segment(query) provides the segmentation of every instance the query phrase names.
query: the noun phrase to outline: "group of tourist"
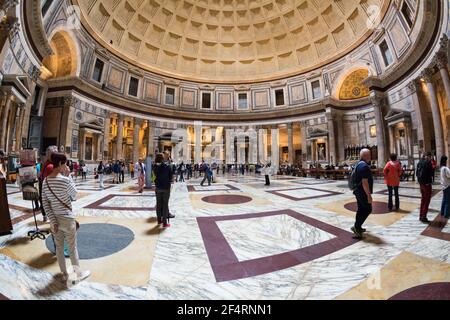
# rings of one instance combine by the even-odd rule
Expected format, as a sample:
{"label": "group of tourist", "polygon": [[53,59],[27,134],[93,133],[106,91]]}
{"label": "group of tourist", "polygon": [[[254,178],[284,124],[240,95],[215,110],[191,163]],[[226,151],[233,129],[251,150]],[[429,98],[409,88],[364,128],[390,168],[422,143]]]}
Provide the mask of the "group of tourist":
{"label": "group of tourist", "polygon": [[[373,178],[370,163],[371,154],[369,149],[361,149],[360,161],[355,165],[349,178],[349,186],[352,189],[357,201],[357,212],[354,226],[350,229],[354,232],[356,238],[361,239],[366,231],[362,226],[372,211]],[[432,195],[432,185],[434,181],[436,164],[431,153],[429,152],[421,158],[417,166],[416,173],[417,179],[420,186],[421,196],[421,201],[419,215],[419,220],[424,223],[429,223],[427,216]],[[403,169],[401,164],[398,160],[396,154],[391,154],[390,159],[383,169],[384,180],[388,190],[388,211],[398,211],[400,207],[399,187],[401,178],[403,174]],[[440,215],[446,219],[450,218],[450,170],[447,163],[448,161],[448,156],[442,156],[440,163],[440,180],[443,190],[443,194]]]}
{"label": "group of tourist", "polygon": [[[85,164],[70,161],[63,153],[59,153],[56,146],[49,146],[46,152],[46,160],[43,164],[39,159],[36,166],[38,175],[41,210],[45,221],[49,220],[51,232],[54,236],[58,263],[61,270],[63,280],[67,281],[69,277],[65,262],[64,243],[66,242],[73,267],[79,281],[89,277],[90,272],[80,270],[76,239],[76,235],[78,226],[72,208],[72,203],[75,199],[77,192],[74,181]],[[195,165],[181,163],[175,165],[167,152],[155,154],[154,164],[149,173],[141,158],[129,168],[133,178],[137,172],[137,180],[140,194],[144,189],[146,174],[150,174],[155,186],[157,224],[165,229],[170,227],[170,219],[176,217],[170,213],[169,204],[172,182],[176,181],[185,182],[184,175],[190,180],[196,171],[200,177],[203,173],[202,186],[207,182],[210,186],[216,169],[219,173],[217,164],[211,165],[204,161]],[[362,226],[372,212],[373,198],[373,178],[371,164],[371,152],[367,149],[361,149],[360,160],[353,168],[349,180],[349,185],[356,197],[357,207],[355,222],[351,229],[357,238],[361,239],[366,231]],[[419,219],[425,223],[429,222],[427,215],[432,193],[432,187],[436,165],[433,161],[432,153],[427,153],[418,163],[416,173],[421,193],[421,199]],[[383,171],[384,179],[388,192],[388,211],[396,211],[400,210],[399,186],[403,172],[403,168],[396,154],[391,154],[390,159],[385,166]],[[449,158],[442,156],[440,163],[440,180],[443,187],[443,195],[440,215],[448,219],[450,215],[450,169],[447,163]],[[103,176],[110,170],[114,174],[113,183],[124,183],[125,162],[117,161],[105,165],[102,160],[94,170],[99,180],[100,185],[103,189]],[[270,176],[275,174],[270,162],[258,169],[265,178],[265,184],[270,186]],[[245,171],[245,166],[235,167],[240,169]],[[222,165],[224,172],[226,167]]]}

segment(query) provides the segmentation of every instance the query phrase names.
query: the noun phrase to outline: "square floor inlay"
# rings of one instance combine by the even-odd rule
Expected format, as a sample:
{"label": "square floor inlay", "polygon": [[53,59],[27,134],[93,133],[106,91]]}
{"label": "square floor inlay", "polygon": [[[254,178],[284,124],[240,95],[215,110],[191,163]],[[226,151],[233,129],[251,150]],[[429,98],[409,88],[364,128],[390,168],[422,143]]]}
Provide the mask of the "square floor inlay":
{"label": "square floor inlay", "polygon": [[156,197],[153,195],[109,195],[101,199],[86,206],[85,208],[89,209],[112,210],[123,210],[140,211],[155,210],[156,202]]}
{"label": "square floor inlay", "polygon": [[[340,250],[357,242],[352,233],[291,210],[279,210],[275,211],[256,213],[224,216],[198,217],[197,220],[212,269],[217,282],[235,280],[273,272],[291,267],[314,260]],[[285,244],[273,245],[269,248],[261,248],[264,244],[264,239],[270,231],[260,222],[267,218],[265,224],[286,219],[286,230],[282,227],[278,230],[272,229],[272,237],[280,237],[288,239]],[[241,235],[230,223],[240,226],[259,222],[260,226],[251,226],[248,231],[241,228]],[[304,228],[306,224],[310,226],[304,231],[293,231],[292,228]],[[246,247],[252,248],[257,252],[252,253]],[[282,233],[289,230],[292,234],[288,235]],[[299,224],[293,223],[291,219],[298,220]],[[297,240],[297,248],[293,245]],[[282,218],[288,215],[290,219]],[[300,237],[305,240],[299,241]]]}
{"label": "square floor inlay", "polygon": [[326,190],[322,190],[308,187],[303,187],[305,188],[300,188],[280,190],[266,191],[276,195],[295,201],[305,200],[325,197],[342,194],[343,193]]}
{"label": "square floor inlay", "polygon": [[285,214],[265,217],[250,218],[241,223],[237,223],[234,221],[218,221],[217,225],[239,260],[242,261],[264,257],[291,251],[313,245],[334,238],[335,236],[306,223]]}

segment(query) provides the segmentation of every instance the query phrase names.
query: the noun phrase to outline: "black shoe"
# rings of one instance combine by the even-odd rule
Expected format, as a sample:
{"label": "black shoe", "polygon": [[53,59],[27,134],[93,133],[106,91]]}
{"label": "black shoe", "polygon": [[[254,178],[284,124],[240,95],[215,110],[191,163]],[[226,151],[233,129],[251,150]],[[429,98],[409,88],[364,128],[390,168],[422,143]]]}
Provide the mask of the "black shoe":
{"label": "black shoe", "polygon": [[426,218],[421,218],[420,221],[424,223],[429,223],[430,221]]}
{"label": "black shoe", "polygon": [[367,231],[365,228],[361,228],[361,233],[363,233]]}
{"label": "black shoe", "polygon": [[351,231],[355,234],[354,238],[358,239],[362,239],[363,236],[361,231],[356,229],[354,226],[352,228],[351,226]]}
{"label": "black shoe", "polygon": [[175,218],[175,215],[169,213],[168,218],[171,219]]}

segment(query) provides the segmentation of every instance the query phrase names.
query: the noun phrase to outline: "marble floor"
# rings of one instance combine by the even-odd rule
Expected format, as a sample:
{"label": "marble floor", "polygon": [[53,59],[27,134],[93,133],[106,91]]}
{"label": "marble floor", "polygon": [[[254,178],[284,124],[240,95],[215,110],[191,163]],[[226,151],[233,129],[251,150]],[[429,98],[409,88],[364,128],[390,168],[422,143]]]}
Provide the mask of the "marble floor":
{"label": "marble floor", "polygon": [[[308,178],[273,177],[271,186],[265,186],[260,176],[218,176],[212,186],[200,186],[200,178],[173,184],[169,210],[177,217],[171,220],[172,227],[163,231],[156,224],[154,191],[137,192],[136,180],[127,179],[125,184],[116,185],[107,180],[105,190],[100,189],[96,180],[78,181],[79,196],[72,206],[80,224],[80,250],[90,250],[80,265],[92,271],[92,277],[67,290],[56,277],[58,266],[50,240],[29,240],[26,233],[35,226],[30,202],[24,201],[16,186],[8,186],[8,198],[14,226],[14,233],[0,238],[0,299],[256,299],[450,299],[450,226],[438,216],[442,194],[437,185],[430,206],[429,219],[433,221],[429,226],[418,221],[420,191],[414,182],[404,182],[400,190],[402,211],[386,212],[387,198],[382,182],[374,185],[376,209],[366,222],[367,234],[363,240],[353,239],[350,229],[354,222],[354,197],[342,181],[319,180]],[[39,227],[44,230],[49,228],[38,214]]]}

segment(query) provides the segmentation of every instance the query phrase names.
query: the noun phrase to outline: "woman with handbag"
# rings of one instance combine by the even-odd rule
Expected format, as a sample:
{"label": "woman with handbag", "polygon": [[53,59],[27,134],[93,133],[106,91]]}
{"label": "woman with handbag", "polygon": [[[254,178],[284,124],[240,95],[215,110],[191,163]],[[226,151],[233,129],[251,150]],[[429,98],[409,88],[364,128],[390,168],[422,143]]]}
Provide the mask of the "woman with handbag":
{"label": "woman with handbag", "polygon": [[69,279],[69,274],[67,270],[64,252],[64,241],[66,241],[69,247],[70,257],[73,269],[77,276],[77,282],[81,281],[90,276],[90,271],[82,271],[79,265],[79,259],[77,247],[77,239],[76,235],[77,225],[72,209],[71,201],[74,200],[77,192],[74,183],[70,177],[70,171],[66,164],[66,156],[61,153],[54,153],[50,156],[54,168],[51,174],[47,177],[43,183],[42,198],[44,207],[50,221],[51,231],[54,236],[56,248],[56,254],[59,266],[62,273],[62,277],[65,282]]}

